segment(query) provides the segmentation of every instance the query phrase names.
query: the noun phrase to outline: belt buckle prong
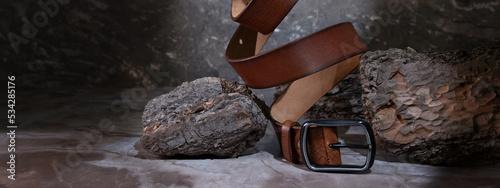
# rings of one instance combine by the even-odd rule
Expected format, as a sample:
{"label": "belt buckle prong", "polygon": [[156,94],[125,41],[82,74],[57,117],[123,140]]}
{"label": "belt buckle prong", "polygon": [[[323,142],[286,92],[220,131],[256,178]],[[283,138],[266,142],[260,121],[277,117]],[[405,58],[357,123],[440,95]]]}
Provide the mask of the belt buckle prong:
{"label": "belt buckle prong", "polygon": [[[365,121],[361,120],[316,120],[305,122],[301,129],[300,140],[300,146],[303,159],[305,163],[308,168],[314,171],[329,172],[361,172],[366,171],[370,169],[374,162],[375,157],[376,149],[375,141],[373,131],[369,123]],[[310,161],[307,145],[307,135],[308,131],[311,126],[318,127],[331,127],[354,126],[358,126],[362,127],[365,132],[367,144],[345,144],[341,143],[329,144],[329,147],[334,149],[343,148],[351,148],[364,149],[368,150],[368,152],[365,163],[362,165],[351,165],[329,166],[323,166],[312,164],[311,159]]]}

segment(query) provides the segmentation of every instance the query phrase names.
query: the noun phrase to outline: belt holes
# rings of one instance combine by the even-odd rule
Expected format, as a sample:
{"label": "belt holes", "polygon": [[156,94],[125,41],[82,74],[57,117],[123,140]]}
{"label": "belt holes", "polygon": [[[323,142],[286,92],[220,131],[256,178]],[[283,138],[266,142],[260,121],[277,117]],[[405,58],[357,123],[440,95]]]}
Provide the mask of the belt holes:
{"label": "belt holes", "polygon": [[239,44],[242,45],[243,44],[243,40],[241,39],[239,39]]}

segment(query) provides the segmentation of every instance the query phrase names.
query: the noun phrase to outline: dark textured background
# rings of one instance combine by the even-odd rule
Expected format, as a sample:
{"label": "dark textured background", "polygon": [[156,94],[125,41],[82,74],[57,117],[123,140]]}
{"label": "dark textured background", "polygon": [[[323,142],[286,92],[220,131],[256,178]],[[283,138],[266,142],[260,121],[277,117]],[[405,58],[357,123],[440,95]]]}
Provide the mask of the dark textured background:
{"label": "dark textured background", "polygon": [[[181,82],[205,76],[217,76],[238,81],[237,75],[223,58],[226,45],[238,25],[229,19],[230,0],[69,0],[69,4],[63,5],[53,17],[48,17],[45,25],[37,28],[38,32],[15,52],[8,41],[9,33],[22,36],[23,16],[32,22],[33,15],[40,14],[39,0],[0,0],[0,82],[6,84],[6,75],[16,75],[16,123],[19,127],[16,132],[16,170],[20,179],[13,181],[0,177],[0,187],[117,187],[220,186],[241,187],[242,183],[259,187],[281,186],[286,187],[329,187],[333,183],[358,187],[490,187],[499,184],[500,166],[466,168],[417,165],[411,158],[393,156],[378,150],[376,162],[369,174],[341,174],[313,173],[304,166],[291,165],[282,160],[279,145],[271,125],[256,148],[238,159],[190,160],[170,160],[148,155],[135,145],[142,134],[141,116],[145,105],[150,99],[170,91],[173,87],[158,87],[154,86],[178,86]],[[301,0],[278,28],[264,49],[269,49],[330,25],[346,21],[352,21],[371,50],[394,47],[403,48],[409,46],[419,51],[438,51],[454,49],[470,49],[483,43],[492,47],[500,36],[499,28],[500,0],[475,0],[395,1],[388,7],[388,1],[366,0]],[[5,133],[9,131],[4,124],[1,128],[0,145],[5,148],[0,151],[0,162],[5,165],[10,153],[5,149],[10,141]],[[0,110],[4,119],[8,109],[5,89]],[[347,151],[345,159],[360,159],[357,151]],[[272,88],[263,92],[270,97],[274,92]],[[0,174],[6,177],[9,172],[4,170]],[[345,90],[332,90],[338,93]]]}
{"label": "dark textured background", "polygon": [[[0,5],[0,57],[2,74],[16,75],[18,87],[42,89],[75,87],[84,88],[114,87],[123,88],[136,87],[175,86],[183,82],[206,76],[215,76],[239,81],[238,76],[224,60],[225,48],[237,25],[230,20],[230,0],[146,0],[142,1],[122,0],[70,0],[67,4],[59,5],[59,9],[53,16],[47,15],[47,23],[37,27],[38,32],[31,38],[26,38],[27,42],[19,45],[17,54],[9,41],[9,33],[24,37],[22,31],[25,17],[33,24],[33,16],[38,15],[42,9],[35,0],[1,0]],[[496,46],[500,37],[500,0],[494,0],[384,0],[303,0],[298,3],[277,29],[264,50],[270,49],[333,24],[348,21],[353,22],[361,36],[372,50],[411,47],[419,51],[440,51],[456,49],[470,49],[482,44]]]}

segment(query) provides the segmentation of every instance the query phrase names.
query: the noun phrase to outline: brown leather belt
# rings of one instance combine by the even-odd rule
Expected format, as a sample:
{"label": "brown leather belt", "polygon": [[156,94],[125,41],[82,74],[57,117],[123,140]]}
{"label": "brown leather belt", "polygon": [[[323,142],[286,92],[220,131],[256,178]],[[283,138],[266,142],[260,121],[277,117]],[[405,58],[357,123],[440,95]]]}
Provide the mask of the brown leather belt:
{"label": "brown leather belt", "polygon": [[[272,105],[270,114],[284,157],[291,162],[305,162],[310,169],[318,171],[363,171],[372,167],[375,150],[372,129],[366,122],[359,120],[339,120],[315,121],[309,122],[302,126],[297,123],[298,119],[318,100],[353,70],[359,63],[359,56],[368,49],[356,32],[351,23],[341,23],[324,29],[267,52],[259,53],[274,30],[296,3],[298,0],[232,0],[231,14],[233,21],[241,23],[230,41],[226,51],[226,59],[249,87],[258,89],[271,87],[291,82],[291,84]],[[340,144],[337,135],[337,126],[349,126],[356,125],[362,126],[367,133],[368,144],[360,146],[356,145]],[[357,147],[369,149],[369,155],[364,165],[356,168],[342,165],[340,151],[341,147]]]}

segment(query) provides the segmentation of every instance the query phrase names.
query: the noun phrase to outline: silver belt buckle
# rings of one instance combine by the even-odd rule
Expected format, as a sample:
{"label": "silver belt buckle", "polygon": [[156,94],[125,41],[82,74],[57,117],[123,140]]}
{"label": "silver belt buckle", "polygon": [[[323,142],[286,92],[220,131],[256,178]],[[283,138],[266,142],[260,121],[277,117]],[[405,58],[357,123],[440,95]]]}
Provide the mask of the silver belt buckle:
{"label": "silver belt buckle", "polygon": [[[301,129],[300,142],[300,146],[303,159],[305,163],[308,168],[314,171],[327,172],[362,172],[366,171],[370,169],[374,162],[376,152],[376,148],[374,136],[373,131],[369,123],[365,121],[361,120],[316,120],[305,122]],[[328,146],[333,149],[342,148],[351,148],[364,149],[368,150],[365,163],[362,165],[351,165],[329,166],[324,166],[313,164],[312,163],[309,157],[307,145],[307,137],[308,131],[311,126],[318,127],[331,127],[354,126],[358,126],[362,127],[366,136],[366,144],[345,144],[341,143],[331,144]]]}

